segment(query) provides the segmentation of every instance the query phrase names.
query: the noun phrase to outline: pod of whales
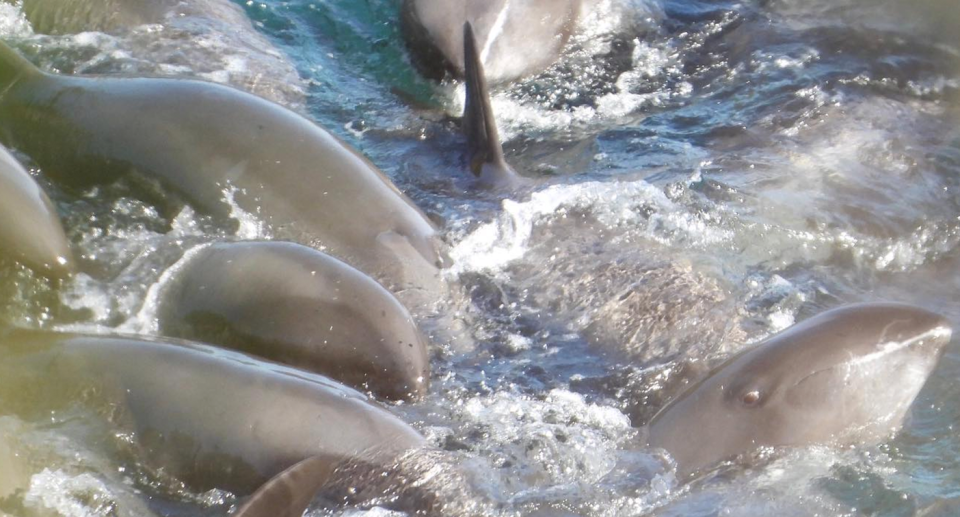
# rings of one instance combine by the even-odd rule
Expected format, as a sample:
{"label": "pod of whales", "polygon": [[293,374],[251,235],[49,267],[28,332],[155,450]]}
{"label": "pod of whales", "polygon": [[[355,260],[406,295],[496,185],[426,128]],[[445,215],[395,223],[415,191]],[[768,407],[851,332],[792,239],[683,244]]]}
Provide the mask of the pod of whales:
{"label": "pod of whales", "polygon": [[[355,392],[321,376],[329,375],[393,399],[415,399],[425,391],[429,365],[423,339],[406,310],[389,292],[361,272],[311,248],[289,243],[258,242],[211,245],[193,256],[163,293],[158,322],[163,333],[215,343],[244,353],[198,344],[137,338],[0,330],[0,412],[54,427],[65,418],[98,418],[147,463],[198,489],[221,488],[248,496],[233,517],[297,517],[342,464],[380,467],[425,444],[415,430]],[[149,79],[67,78],[44,74],[0,46],[0,138],[32,155],[49,175],[83,186],[132,173],[154,180],[202,210],[222,217],[233,216],[233,203],[267,222],[273,232],[334,253],[402,290],[430,290],[438,280],[439,253],[433,229],[420,212],[367,161],[311,123],[248,96],[202,83]],[[677,462],[677,477],[685,481],[720,461],[766,446],[853,445],[879,441],[898,428],[951,338],[950,326],[939,315],[897,303],[848,306],[811,318],[728,360],[660,412],[649,425],[649,445],[667,450]],[[417,22],[435,15],[455,28],[466,16],[441,18],[450,9],[477,16],[480,39],[468,20],[462,26],[462,66],[467,92],[464,128],[469,141],[471,169],[484,184],[501,186],[518,180],[504,158],[490,104],[484,62],[490,62],[496,81],[511,67],[534,73],[537,54],[557,53],[570,32],[556,32],[560,48],[537,38],[537,21],[552,24],[578,2],[521,0],[421,2],[406,0],[403,13]],[[641,354],[697,357],[698,350],[670,339],[686,337],[670,322],[682,315],[723,313],[725,303],[694,308],[690,296],[677,296],[677,307],[646,303],[651,280],[683,286],[683,271],[664,270],[604,300],[579,338],[600,337]],[[41,271],[51,264],[16,251],[34,240],[42,221],[58,222],[48,199],[17,182],[28,176],[22,169],[8,188],[0,171],[0,247]],[[153,21],[173,0],[103,0],[117,11],[99,11],[81,0],[43,15],[44,0],[21,0],[38,24],[137,24]],[[8,486],[25,487],[35,466],[17,459],[16,444],[0,438],[0,504]],[[710,322],[699,321],[698,347],[723,341],[708,335]],[[635,332],[644,317],[658,317],[654,332]],[[930,511],[954,516],[956,506],[945,503]],[[509,60],[495,52],[514,37]],[[270,364],[243,354],[251,353],[295,367]],[[510,499],[540,503],[538,493]],[[533,512],[550,514],[551,501]],[[45,205],[45,217],[30,216]],[[581,286],[596,289],[596,277]],[[29,200],[27,207],[5,201]],[[62,249],[70,252],[61,228]]]}
{"label": "pod of whales", "polygon": [[326,250],[381,281],[394,292],[407,289],[438,290],[441,258],[434,226],[373,164],[325,130],[300,115],[252,95],[215,84],[189,80],[59,76],[43,73],[7,46],[0,44],[0,85],[6,92],[0,100],[0,138],[29,155],[51,176],[78,185],[107,181],[124,174],[137,173],[171,188],[200,210],[225,217],[231,215],[230,193],[237,206],[263,220],[277,237],[285,237]]}
{"label": "pod of whales", "polygon": [[216,344],[323,374],[355,387],[365,386],[380,396],[392,399],[415,399],[425,393],[429,378],[429,364],[425,341],[409,313],[393,295],[373,280],[350,266],[310,248],[291,243],[277,242],[216,243],[199,251],[164,289],[158,316],[160,330],[163,334]]}
{"label": "pod of whales", "polygon": [[479,43],[480,54],[489,81],[496,83],[508,82],[544,69],[555,61],[577,25],[584,0],[405,0],[402,9],[402,29],[414,61],[427,76],[439,79],[447,72],[463,78],[466,68],[462,42],[464,38],[463,28],[465,22],[471,23]]}
{"label": "pod of whales", "polygon": [[[260,509],[259,497],[276,498],[278,492],[296,495],[297,504],[306,505],[329,471],[342,462],[366,464],[375,467],[392,461],[405,452],[423,447],[424,440],[417,432],[387,412],[369,403],[365,396],[325,378],[209,346],[184,342],[163,342],[124,337],[91,336],[12,330],[0,337],[0,410],[28,421],[49,420],[80,406],[107,419],[124,433],[132,433],[140,456],[196,489],[221,488],[243,496],[264,485],[249,501],[250,511],[235,514],[243,517],[277,515]],[[297,476],[283,471],[307,468],[314,476]],[[277,482],[262,484],[280,474]]]}
{"label": "pod of whales", "polygon": [[944,317],[915,307],[890,303],[848,305],[812,317],[731,358],[660,411],[649,424],[649,445],[667,450],[677,463],[677,478],[684,479],[722,460],[749,453],[763,446],[801,446],[815,444],[849,445],[868,444],[883,440],[900,427],[912,403],[941,357],[953,331]]}
{"label": "pod of whales", "polygon": [[0,147],[0,228],[0,249],[5,254],[48,276],[63,277],[73,272],[75,268],[70,248],[58,215],[50,200],[29,174],[7,149]]}

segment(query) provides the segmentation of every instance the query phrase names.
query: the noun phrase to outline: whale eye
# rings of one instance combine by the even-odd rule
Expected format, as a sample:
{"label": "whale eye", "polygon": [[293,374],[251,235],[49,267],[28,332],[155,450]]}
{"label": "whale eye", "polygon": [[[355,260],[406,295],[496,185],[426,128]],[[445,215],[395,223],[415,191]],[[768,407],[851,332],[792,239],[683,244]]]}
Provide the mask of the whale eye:
{"label": "whale eye", "polygon": [[752,390],[742,395],[741,400],[742,403],[747,406],[755,406],[760,400],[760,392],[757,390]]}

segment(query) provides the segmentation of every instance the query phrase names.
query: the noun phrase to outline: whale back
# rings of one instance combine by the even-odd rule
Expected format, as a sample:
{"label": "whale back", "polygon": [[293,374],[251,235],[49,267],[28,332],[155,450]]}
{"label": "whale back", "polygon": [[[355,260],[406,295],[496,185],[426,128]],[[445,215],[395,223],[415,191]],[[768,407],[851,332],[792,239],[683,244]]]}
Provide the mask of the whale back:
{"label": "whale back", "polygon": [[56,417],[78,409],[104,417],[125,432],[132,432],[141,453],[150,464],[163,468],[199,491],[219,487],[241,495],[250,493],[262,483],[300,461],[317,455],[376,464],[423,444],[423,439],[411,427],[369,402],[365,396],[324,377],[199,344],[169,340],[159,341],[117,336],[93,336],[14,330],[0,338],[0,409],[28,420]]}
{"label": "whale back", "polygon": [[404,33],[416,64],[429,76],[440,79],[447,71],[461,78],[465,73],[465,61],[463,51],[464,23],[469,22],[473,27],[488,80],[494,84],[512,81],[524,76],[539,72],[554,62],[575,29],[580,15],[581,0],[405,0],[402,15]]}
{"label": "whale back", "polygon": [[63,277],[73,272],[75,267],[69,245],[55,208],[49,198],[16,159],[5,148],[0,147],[0,228],[0,251],[44,274],[54,277]]}
{"label": "whale back", "polygon": [[324,129],[300,115],[268,101],[225,86],[193,80],[141,78],[73,77],[43,74],[10,49],[0,44],[0,86],[6,77],[9,87],[0,102],[0,140],[28,154],[50,177],[78,187],[96,185],[128,174],[144,179],[143,197],[174,213],[184,201],[227,222],[238,208],[261,219],[273,237],[286,238],[326,251],[378,279],[394,292],[412,288],[435,293],[441,284],[438,268],[442,261],[435,226],[374,164]]}

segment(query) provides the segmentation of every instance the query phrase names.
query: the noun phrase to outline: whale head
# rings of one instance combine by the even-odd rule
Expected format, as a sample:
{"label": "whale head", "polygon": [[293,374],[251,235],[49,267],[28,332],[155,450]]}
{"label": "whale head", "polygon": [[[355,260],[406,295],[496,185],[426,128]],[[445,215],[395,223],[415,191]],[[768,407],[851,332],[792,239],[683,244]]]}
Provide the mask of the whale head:
{"label": "whale head", "polygon": [[923,309],[901,304],[877,303],[853,305],[835,309],[804,321],[731,358],[660,411],[649,424],[649,445],[667,450],[677,463],[677,477],[683,479],[719,461],[753,451],[762,446],[857,445],[879,442],[900,428],[911,404],[936,365],[953,333],[945,318]]}

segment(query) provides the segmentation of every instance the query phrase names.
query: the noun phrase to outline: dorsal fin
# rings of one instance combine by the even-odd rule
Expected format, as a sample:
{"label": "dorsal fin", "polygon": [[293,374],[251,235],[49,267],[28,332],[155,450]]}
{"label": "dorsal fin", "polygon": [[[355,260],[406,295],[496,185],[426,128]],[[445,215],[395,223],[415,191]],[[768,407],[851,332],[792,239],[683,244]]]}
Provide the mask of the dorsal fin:
{"label": "dorsal fin", "polygon": [[497,186],[511,185],[518,181],[518,176],[505,161],[493,112],[486,80],[472,25],[467,21],[463,27],[464,41],[464,58],[466,98],[462,128],[467,138],[470,169],[482,182]]}
{"label": "dorsal fin", "polygon": [[330,479],[339,462],[327,456],[314,456],[298,462],[263,484],[231,517],[301,517],[317,493]]}
{"label": "dorsal fin", "polygon": [[38,68],[5,43],[0,41],[0,93],[4,92],[14,84],[21,78],[30,77],[43,74]]}

